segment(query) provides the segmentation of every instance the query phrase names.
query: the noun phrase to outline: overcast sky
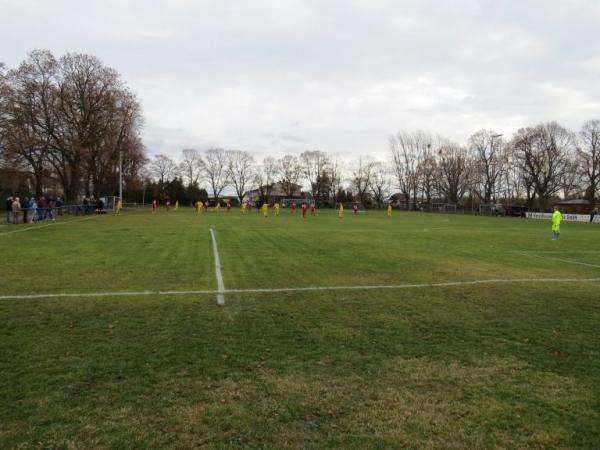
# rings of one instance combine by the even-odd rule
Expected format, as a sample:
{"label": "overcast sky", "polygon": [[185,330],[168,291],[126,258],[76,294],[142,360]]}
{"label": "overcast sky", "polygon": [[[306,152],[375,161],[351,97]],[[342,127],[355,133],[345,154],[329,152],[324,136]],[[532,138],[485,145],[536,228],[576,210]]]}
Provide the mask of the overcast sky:
{"label": "overcast sky", "polygon": [[586,120],[600,117],[600,1],[568,0],[519,1],[435,0],[168,0],[110,0],[100,1],[62,0],[0,0],[0,60],[13,68],[33,49],[50,49],[57,57],[68,51],[92,53],[120,72],[142,102],[145,119],[144,141],[151,154],[164,153],[177,157],[182,148],[216,146],[254,151],[258,157],[318,149],[351,157],[365,154],[387,158],[389,136],[399,130],[425,129],[465,143],[469,135],[481,128],[492,128],[508,136],[519,127],[553,119],[577,131]]}

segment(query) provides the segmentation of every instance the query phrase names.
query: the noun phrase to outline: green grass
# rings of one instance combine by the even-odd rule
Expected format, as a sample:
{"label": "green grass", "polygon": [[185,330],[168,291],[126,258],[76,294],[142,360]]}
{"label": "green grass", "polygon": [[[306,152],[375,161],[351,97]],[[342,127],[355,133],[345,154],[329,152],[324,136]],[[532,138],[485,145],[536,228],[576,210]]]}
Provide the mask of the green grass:
{"label": "green grass", "polygon": [[[227,293],[225,307],[217,307],[215,295],[115,296],[0,300],[0,447],[5,448],[499,448],[598,448],[600,429],[600,282],[525,282],[383,290]],[[221,212],[198,215],[184,208],[170,213],[131,212],[17,232],[27,226],[1,227],[0,295],[102,292],[216,290],[210,228],[216,232],[226,289],[356,285],[397,285],[492,279],[553,278],[600,279],[600,227],[589,223],[563,223],[562,241],[552,242],[549,222],[396,212],[391,219],[376,211],[341,219],[327,210],[305,219],[283,212],[280,217]]]}

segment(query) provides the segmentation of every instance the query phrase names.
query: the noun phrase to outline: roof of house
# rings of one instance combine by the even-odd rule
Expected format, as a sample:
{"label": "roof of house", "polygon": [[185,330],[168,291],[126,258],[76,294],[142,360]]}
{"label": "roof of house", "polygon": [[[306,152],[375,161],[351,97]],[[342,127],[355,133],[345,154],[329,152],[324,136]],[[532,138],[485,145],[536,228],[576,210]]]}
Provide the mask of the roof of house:
{"label": "roof of house", "polygon": [[[272,184],[271,189],[271,195],[276,196],[280,196],[285,195],[284,193],[283,182],[277,182]],[[246,196],[258,194],[262,191],[258,189],[247,190],[249,191],[244,192],[243,196]],[[302,186],[298,184],[293,183],[294,193],[296,193],[300,190]]]}
{"label": "roof of house", "polygon": [[570,200],[564,200],[559,202],[553,203],[556,205],[588,205],[592,204],[587,200],[585,199],[572,199]]}

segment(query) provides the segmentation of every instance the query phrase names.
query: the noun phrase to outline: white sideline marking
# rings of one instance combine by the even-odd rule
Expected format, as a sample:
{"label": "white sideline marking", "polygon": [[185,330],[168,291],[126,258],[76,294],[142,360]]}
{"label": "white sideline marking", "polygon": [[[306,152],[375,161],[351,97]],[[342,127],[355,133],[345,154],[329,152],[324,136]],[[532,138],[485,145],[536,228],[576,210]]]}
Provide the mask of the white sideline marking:
{"label": "white sideline marking", "polygon": [[224,292],[228,293],[258,293],[281,292],[308,291],[350,290],[365,290],[388,289],[430,288],[443,287],[449,287],[467,285],[492,284],[513,283],[540,282],[600,282],[600,278],[579,279],[563,278],[534,278],[532,279],[494,279],[465,281],[434,283],[414,284],[392,285],[373,285],[351,286],[335,286],[313,287],[283,288],[279,288],[263,289],[259,288],[253,289],[229,289]]}
{"label": "white sideline marking", "polygon": [[137,292],[133,291],[113,292],[71,293],[43,294],[17,295],[8,295],[0,296],[0,300],[17,299],[31,299],[54,298],[88,297],[107,297],[114,296],[118,297],[135,296],[151,296],[174,295],[186,295],[209,294],[213,294],[217,292],[213,290],[197,290],[192,291],[141,291]]}
{"label": "white sideline marking", "polygon": [[[600,250],[573,250],[555,251],[551,250],[549,251],[535,250],[536,255],[537,254],[590,254],[600,254]],[[515,251],[518,253],[522,253],[524,252]]]}
{"label": "white sideline marking", "polygon": [[518,253],[524,256],[558,261],[573,264],[596,268],[600,268],[600,265],[596,265],[587,263],[560,258],[548,256],[543,256],[534,254],[526,253]]}
{"label": "white sideline marking", "polygon": [[36,226],[32,226],[2,233],[0,233],[0,236],[5,235],[21,232],[32,230],[36,230],[38,229],[55,225],[70,224],[68,223],[78,222],[92,219],[97,217],[96,216],[88,217],[84,218],[65,221],[51,222],[53,223],[42,225]]}
{"label": "white sideline marking", "polygon": [[214,232],[212,228],[210,230],[212,240],[214,257],[215,263],[215,269],[218,289],[217,294],[217,305],[225,305],[224,296],[225,288],[222,276],[220,259],[218,251],[217,244]]}
{"label": "white sideline marking", "polygon": [[288,288],[225,289],[213,290],[160,291],[144,291],[88,293],[64,293],[17,295],[0,295],[0,300],[36,299],[49,298],[91,297],[148,296],[183,295],[207,295],[235,293],[266,293],[289,292],[318,291],[351,290],[404,289],[425,288],[437,288],[461,286],[489,284],[526,283],[561,283],[584,282],[591,283],[600,282],[600,278],[524,278],[520,279],[494,279],[450,282],[394,285],[375,285],[304,287]]}

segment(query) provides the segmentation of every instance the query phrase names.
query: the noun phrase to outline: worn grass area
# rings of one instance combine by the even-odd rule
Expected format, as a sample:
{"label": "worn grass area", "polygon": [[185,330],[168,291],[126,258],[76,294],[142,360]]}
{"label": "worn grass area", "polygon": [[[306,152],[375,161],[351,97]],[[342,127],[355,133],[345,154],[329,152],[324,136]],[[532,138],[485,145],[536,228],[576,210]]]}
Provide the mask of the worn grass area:
{"label": "worn grass area", "polygon": [[[214,295],[190,296],[25,299],[0,301],[0,448],[470,448],[597,448],[600,437],[600,282],[530,283],[391,290],[227,294],[225,307],[216,307]],[[209,228],[217,232],[226,288],[248,288],[417,283],[496,278],[600,278],[600,238],[597,224],[563,224],[563,240],[553,243],[547,222],[398,213],[390,220],[378,212],[340,218],[327,212],[306,220],[286,214],[277,218],[233,213],[198,215],[186,209],[168,214],[129,213],[10,234],[16,227],[0,229],[6,256],[0,263],[0,294],[216,289]]]}

